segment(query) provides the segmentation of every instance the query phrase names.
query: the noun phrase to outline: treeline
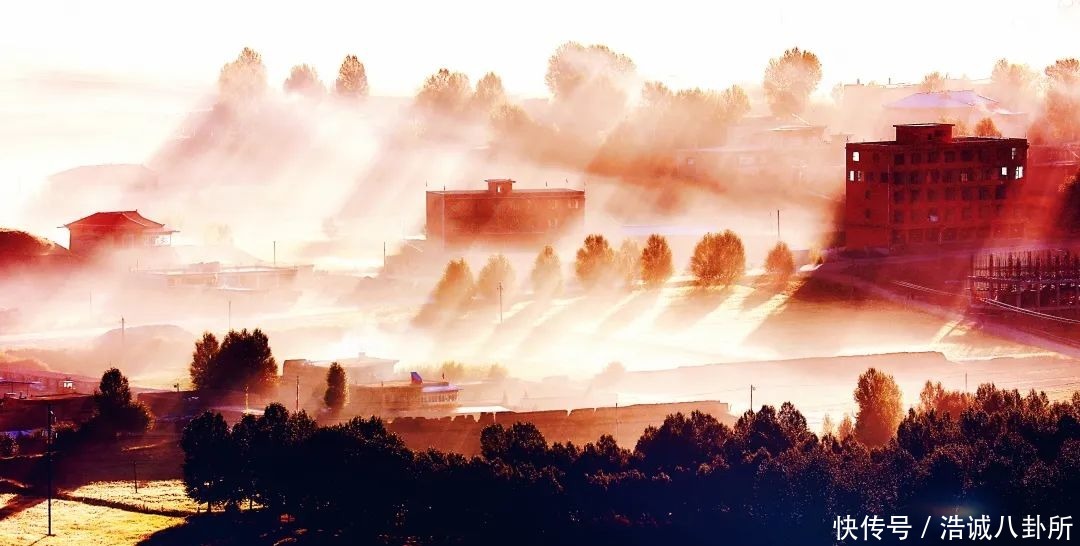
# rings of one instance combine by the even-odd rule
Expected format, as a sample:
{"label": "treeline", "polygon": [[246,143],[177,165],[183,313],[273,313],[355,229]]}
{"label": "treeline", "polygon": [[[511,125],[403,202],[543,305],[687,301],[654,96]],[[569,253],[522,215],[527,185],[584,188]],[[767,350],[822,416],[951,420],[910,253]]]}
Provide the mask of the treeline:
{"label": "treeline", "polygon": [[[493,146],[537,161],[589,168],[592,172],[642,177],[674,174],[671,152],[679,148],[720,145],[726,138],[726,129],[751,111],[747,93],[736,84],[722,90],[700,89],[671,89],[659,81],[643,81],[632,59],[603,45],[568,42],[558,47],[548,60],[545,81],[551,97],[544,105],[529,110],[509,98],[499,75],[490,71],[473,85],[466,74],[441,67],[422,82],[415,96],[408,130],[413,137],[444,140],[469,140],[477,128],[489,130]],[[813,53],[794,48],[769,61],[763,76],[763,86],[772,111],[780,117],[802,113],[821,78],[821,63]],[[295,65],[282,87],[287,94],[316,100],[332,96],[345,104],[361,102],[369,94],[368,75],[360,58],[351,54],[344,58],[331,91],[321,80],[315,68],[307,64]],[[235,60],[225,64],[219,75],[219,97],[222,104],[236,110],[261,101],[271,89],[260,53],[246,47]]]}
{"label": "treeline", "polygon": [[230,429],[220,415],[206,413],[192,422],[183,435],[184,478],[188,493],[198,502],[235,509],[254,502],[276,523],[280,514],[293,516],[297,528],[307,529],[300,542],[444,544],[716,544],[719,540],[740,544],[835,544],[833,524],[837,516],[908,515],[916,524],[933,515],[932,538],[940,534],[939,516],[965,510],[993,516],[1064,515],[1080,503],[1080,394],[1063,403],[1051,403],[1043,393],[1022,394],[982,384],[975,394],[951,392],[929,383],[918,406],[902,415],[893,378],[872,369],[861,377],[855,395],[859,408],[853,432],[842,440],[830,433],[820,437],[809,430],[804,416],[790,403],[746,412],[730,427],[702,413],[670,415],[661,426],[648,428],[631,450],[604,436],[584,446],[548,442],[532,424],[490,425],[481,434],[482,456],[468,458],[435,450],[411,451],[375,417],[321,428],[303,413],[290,415],[281,405],[270,405],[262,417],[247,416]]}
{"label": "treeline", "polygon": [[[586,292],[638,288],[653,290],[661,288],[676,272],[670,247],[665,236],[650,234],[642,248],[634,239],[626,238],[616,250],[602,234],[589,234],[576,252],[573,264],[573,277]],[[430,302],[417,318],[423,323],[438,315],[452,315],[472,303],[497,303],[500,297],[514,294],[518,288],[513,267],[503,254],[491,255],[476,277],[465,259],[450,260],[433,291]],[[707,233],[698,241],[686,269],[693,277],[695,285],[702,289],[732,285],[744,275],[746,268],[745,248],[740,237],[729,229],[719,233]],[[534,297],[542,299],[557,296],[564,286],[562,261],[552,246],[547,245],[538,253],[527,281]],[[766,272],[775,283],[783,285],[795,272],[794,258],[789,246],[779,241],[770,251],[765,263]]]}

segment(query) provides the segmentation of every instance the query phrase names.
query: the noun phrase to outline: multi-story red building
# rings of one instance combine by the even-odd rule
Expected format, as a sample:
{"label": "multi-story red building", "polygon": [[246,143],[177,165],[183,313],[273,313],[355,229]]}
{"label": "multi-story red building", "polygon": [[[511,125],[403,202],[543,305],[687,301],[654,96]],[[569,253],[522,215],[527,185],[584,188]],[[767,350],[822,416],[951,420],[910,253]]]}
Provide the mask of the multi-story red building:
{"label": "multi-story red building", "polygon": [[508,179],[488,179],[486,190],[458,190],[428,191],[426,195],[426,233],[428,241],[437,241],[446,246],[540,244],[551,242],[562,236],[581,232],[584,227],[585,191],[565,188],[513,189],[515,181]]}
{"label": "multi-story red building", "polygon": [[850,249],[912,250],[929,246],[972,244],[992,239],[1019,239],[1025,237],[1025,220],[1034,212],[1023,190],[1028,145],[1026,139],[1010,138],[954,137],[951,123],[895,125],[896,137],[893,141],[850,143],[846,146],[846,189],[845,228],[846,246]]}

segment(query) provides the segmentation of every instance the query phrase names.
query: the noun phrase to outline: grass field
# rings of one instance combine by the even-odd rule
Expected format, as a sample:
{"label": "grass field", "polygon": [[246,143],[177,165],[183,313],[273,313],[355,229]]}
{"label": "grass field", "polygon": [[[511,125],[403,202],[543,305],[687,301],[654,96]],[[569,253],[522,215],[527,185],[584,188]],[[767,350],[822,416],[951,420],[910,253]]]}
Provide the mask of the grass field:
{"label": "grass field", "polygon": [[133,483],[129,481],[96,482],[82,486],[68,493],[68,498],[75,500],[103,501],[117,507],[129,507],[135,510],[171,512],[190,514],[196,513],[198,505],[185,495],[182,480],[160,480],[160,481],[139,482],[138,494],[134,490]]}
{"label": "grass field", "polygon": [[38,503],[0,522],[0,546],[65,546],[69,545],[90,546],[124,546],[137,544],[152,533],[185,522],[184,518],[147,514],[65,500],[54,500],[52,505],[53,531],[55,536],[47,537],[47,506],[45,502]]}

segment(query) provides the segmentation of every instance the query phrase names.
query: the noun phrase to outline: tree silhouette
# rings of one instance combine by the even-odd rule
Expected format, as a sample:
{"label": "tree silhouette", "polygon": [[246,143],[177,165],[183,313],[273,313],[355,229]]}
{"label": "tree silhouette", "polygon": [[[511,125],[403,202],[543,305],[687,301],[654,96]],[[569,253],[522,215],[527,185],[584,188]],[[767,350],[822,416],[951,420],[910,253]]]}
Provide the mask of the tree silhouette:
{"label": "tree silhouette", "polygon": [[1056,61],[1045,69],[1046,79],[1045,106],[1045,116],[1048,121],[1052,138],[1058,141],[1073,141],[1080,137],[1080,124],[1075,120],[1080,119],[1080,60],[1073,58],[1065,58]]}
{"label": "tree silhouette", "polygon": [[434,304],[438,307],[445,310],[453,309],[462,306],[470,300],[475,290],[475,285],[471,271],[464,259],[449,261],[442,277],[436,286],[433,293]]}
{"label": "tree silhouette", "polygon": [[562,285],[562,275],[560,259],[551,245],[546,245],[537,255],[530,277],[534,293],[541,296],[549,296],[558,292]]}
{"label": "tree silhouette", "polygon": [[1002,133],[1000,132],[991,118],[986,117],[978,121],[974,129],[974,136],[981,137],[1001,137]]}
{"label": "tree silhouette", "polygon": [[283,88],[286,93],[292,93],[312,97],[319,96],[325,93],[325,87],[319,79],[315,67],[305,64],[295,66],[291,69],[290,74],[283,84]]}
{"label": "tree silhouette", "polygon": [[239,485],[236,480],[240,477],[239,458],[232,440],[229,428],[221,414],[207,412],[189,422],[181,438],[181,446],[184,452],[183,475],[185,490],[189,497],[198,502],[207,504],[208,512],[216,504],[239,502]]}
{"label": "tree silhouette", "polygon": [[428,77],[418,93],[416,99],[416,104],[427,112],[453,116],[463,113],[470,102],[472,91],[468,77],[461,72],[451,72],[445,68],[440,68],[436,73]]}
{"label": "tree silhouette", "polygon": [[95,413],[89,426],[102,434],[109,435],[119,432],[141,433],[149,429],[152,419],[149,410],[143,405],[133,401],[128,380],[117,368],[112,368],[103,373],[99,386],[93,397],[95,408]]}
{"label": "tree silhouette", "polygon": [[821,63],[815,54],[796,47],[785,51],[781,57],[770,60],[766,69],[763,84],[764,90],[771,110],[775,116],[796,115],[802,113],[805,109],[810,95],[821,80]]}
{"label": "tree silhouette", "polygon": [[603,282],[610,280],[613,274],[615,255],[605,238],[598,234],[592,234],[587,236],[581,248],[577,250],[575,265],[575,272],[582,285],[587,289],[597,288]]}
{"label": "tree silhouette", "polygon": [[348,387],[346,373],[345,369],[337,362],[333,362],[329,368],[326,376],[327,386],[324,396],[324,403],[332,414],[338,414],[348,402]]}
{"label": "tree silhouette", "polygon": [[646,286],[650,288],[657,288],[662,286],[672,275],[674,271],[672,259],[672,253],[665,237],[657,234],[651,234],[646,242],[641,254],[641,276]]}
{"label": "tree silhouette", "polygon": [[238,104],[260,98],[265,94],[267,87],[267,73],[260,54],[250,48],[245,47],[234,61],[225,64],[221,70],[218,81],[219,95],[223,101],[233,104]]}
{"label": "tree silhouette", "polygon": [[512,290],[514,285],[514,271],[508,259],[502,254],[496,254],[489,257],[487,262],[478,275],[476,288],[479,296],[490,302],[498,302],[500,286],[505,290]]}
{"label": "tree silhouette", "polygon": [[902,398],[900,390],[892,376],[870,368],[860,376],[854,394],[858,409],[855,420],[855,437],[869,448],[883,445],[895,434],[897,426],[903,418]]}
{"label": "tree silhouette", "polygon": [[741,239],[730,230],[726,230],[722,233],[706,233],[696,246],[690,264],[691,271],[696,278],[699,286],[704,287],[709,287],[721,285],[727,286],[738,280],[745,273],[745,253]]}
{"label": "tree silhouette", "polygon": [[785,242],[778,242],[770,251],[767,256],[765,264],[766,273],[772,276],[779,282],[786,282],[795,272],[795,266],[793,254]]}
{"label": "tree silhouette", "polygon": [[277,377],[277,366],[265,334],[259,328],[251,331],[244,329],[240,331],[231,330],[219,346],[215,337],[209,332],[205,333],[201,339],[197,340],[190,370],[192,382],[197,390],[238,390],[248,389],[252,392],[263,393],[275,386]]}
{"label": "tree silhouette", "polygon": [[335,82],[335,92],[338,96],[348,98],[359,99],[367,97],[369,92],[368,81],[364,64],[360,61],[356,55],[348,54],[344,59],[339,69],[337,78]]}
{"label": "tree silhouette", "polygon": [[493,72],[488,72],[476,83],[476,88],[471,100],[471,107],[474,113],[486,119],[490,118],[497,110],[507,102],[506,94],[500,77]]}

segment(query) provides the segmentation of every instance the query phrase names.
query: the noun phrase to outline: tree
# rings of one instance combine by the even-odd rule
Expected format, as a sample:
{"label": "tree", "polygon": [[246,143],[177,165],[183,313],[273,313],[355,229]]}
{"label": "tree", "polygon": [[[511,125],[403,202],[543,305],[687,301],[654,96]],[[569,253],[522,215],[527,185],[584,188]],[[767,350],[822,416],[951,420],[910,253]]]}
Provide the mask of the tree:
{"label": "tree", "polygon": [[615,256],[607,241],[602,235],[596,234],[587,235],[582,247],[576,253],[575,272],[580,282],[588,289],[596,288],[602,280],[610,279],[615,261]]}
{"label": "tree", "polygon": [[722,233],[706,233],[695,247],[690,266],[691,272],[696,278],[699,286],[706,287],[721,285],[727,286],[738,280],[745,273],[745,251],[741,240],[733,231],[726,230]]}
{"label": "tree", "polygon": [[319,96],[325,93],[325,87],[319,79],[315,68],[310,65],[304,64],[294,66],[291,70],[289,77],[285,81],[283,85],[285,93],[292,93],[312,97]]}
{"label": "tree", "polygon": [[553,96],[560,128],[585,138],[594,138],[600,131],[613,127],[624,112],[628,97],[627,90],[636,75],[636,67],[629,57],[615,52],[603,45],[585,46],[576,42],[568,42],[559,46],[549,59],[545,81]]}
{"label": "tree", "polygon": [[637,281],[641,278],[642,267],[641,262],[642,250],[638,244],[631,239],[627,238],[622,243],[615,257],[615,266],[617,271],[617,275],[620,280],[624,281],[625,285],[632,288]]}
{"label": "tree", "polygon": [[1013,110],[1028,111],[1029,107],[1034,106],[1036,99],[1039,75],[1027,65],[1015,64],[1011,63],[1006,59],[1000,59],[995,64],[992,71],[991,80],[992,96]]}
{"label": "tree", "polygon": [[348,389],[346,373],[345,369],[337,362],[333,362],[329,368],[327,374],[327,387],[324,396],[324,403],[332,414],[338,414],[348,401]]}
{"label": "tree", "polygon": [[992,118],[986,117],[980,120],[975,126],[974,131],[974,136],[981,137],[1002,137],[1002,133],[998,129]]}
{"label": "tree", "polygon": [[534,262],[534,266],[530,276],[534,293],[544,296],[549,296],[560,291],[562,283],[562,275],[560,259],[551,245],[546,245],[538,254]]}
{"label": "tree", "polygon": [[1047,77],[1047,85],[1045,97],[1045,110],[1044,114],[1050,126],[1051,136],[1060,141],[1070,141],[1080,138],[1080,106],[1080,60],[1074,58],[1058,59],[1044,70]]}
{"label": "tree", "polygon": [[18,454],[19,446],[15,438],[9,434],[0,432],[0,457],[12,457]]}
{"label": "tree", "polygon": [[416,99],[416,104],[427,112],[453,116],[463,113],[471,98],[471,88],[469,79],[465,74],[458,72],[451,72],[445,68],[440,68],[436,73],[428,77],[418,93]]}
{"label": "tree", "polygon": [[360,99],[367,97],[369,92],[368,81],[364,64],[360,61],[356,55],[348,54],[344,59],[339,69],[338,76],[335,82],[335,92],[338,96],[347,98]]}
{"label": "tree", "polygon": [[1080,168],[1074,174],[1066,178],[1064,182],[1058,188],[1061,203],[1056,224],[1060,226],[1067,233],[1075,232],[1080,229]]}
{"label": "tree", "polygon": [[508,259],[501,253],[490,256],[487,262],[478,275],[477,284],[477,291],[480,297],[490,302],[498,301],[500,289],[510,291],[513,287],[515,275],[512,267]]}
{"label": "tree", "polygon": [[837,429],[837,439],[843,442],[848,438],[853,436],[855,429],[854,424],[850,415],[845,413]]}
{"label": "tree", "polygon": [[185,428],[181,440],[181,446],[184,452],[183,475],[185,490],[188,496],[199,503],[206,503],[208,511],[216,504],[239,502],[238,493],[240,486],[236,481],[240,477],[239,458],[228,426],[220,413],[206,412],[191,421]]}
{"label": "tree", "polygon": [[657,288],[661,286],[672,276],[674,271],[672,259],[672,253],[665,237],[652,233],[649,237],[641,254],[641,277],[647,288]]}
{"label": "tree", "polygon": [[104,373],[99,383],[99,387],[93,396],[95,411],[90,427],[105,435],[111,435],[117,432],[144,432],[150,427],[152,419],[148,410],[143,404],[133,402],[128,380],[117,368],[111,368]]}
{"label": "tree", "polygon": [[937,71],[934,71],[924,76],[924,78],[920,85],[920,90],[923,92],[938,92],[944,90],[945,79],[941,73]]}
{"label": "tree", "polygon": [[821,428],[822,428],[822,437],[829,436],[836,436],[836,426],[829,414],[826,413],[823,417]]}
{"label": "tree", "polygon": [[858,409],[855,419],[855,436],[860,442],[869,447],[875,447],[883,445],[896,434],[897,427],[903,417],[902,397],[901,392],[893,377],[871,368],[860,376],[854,394]]}
{"label": "tree", "polygon": [[783,242],[778,242],[770,251],[767,256],[765,264],[765,269],[767,273],[775,278],[779,282],[786,282],[790,276],[795,273],[795,265],[793,255],[788,246]]}
{"label": "tree", "polygon": [[203,390],[210,387],[210,376],[213,360],[216,356],[220,348],[217,338],[210,332],[204,332],[203,337],[195,342],[195,349],[192,356],[192,361],[190,365],[190,376],[193,387],[197,390]]}
{"label": "tree", "polygon": [[493,72],[488,72],[477,82],[475,91],[471,100],[471,106],[474,113],[485,118],[489,118],[499,108],[507,102],[506,94],[500,77]]}
{"label": "tree", "polygon": [[797,47],[785,51],[781,57],[770,60],[766,69],[763,84],[764,90],[771,110],[775,116],[796,115],[804,111],[810,95],[820,82],[822,74],[820,61],[816,55],[808,51],[801,50]]}
{"label": "tree", "polygon": [[435,305],[443,309],[451,309],[463,305],[471,299],[475,288],[472,272],[464,259],[449,261],[442,277],[434,289],[433,297]]}
{"label": "tree", "polygon": [[221,70],[218,81],[219,93],[222,100],[228,103],[237,104],[260,98],[265,94],[267,87],[267,73],[260,54],[250,48],[245,47],[234,61],[225,64]]}
{"label": "tree", "polygon": [[211,333],[205,333],[202,339],[196,342],[191,369],[192,382],[197,390],[235,390],[250,389],[251,392],[262,393],[266,392],[276,384],[277,368],[267,337],[259,328],[251,331],[244,329],[240,331],[231,330],[218,348],[216,339]]}

